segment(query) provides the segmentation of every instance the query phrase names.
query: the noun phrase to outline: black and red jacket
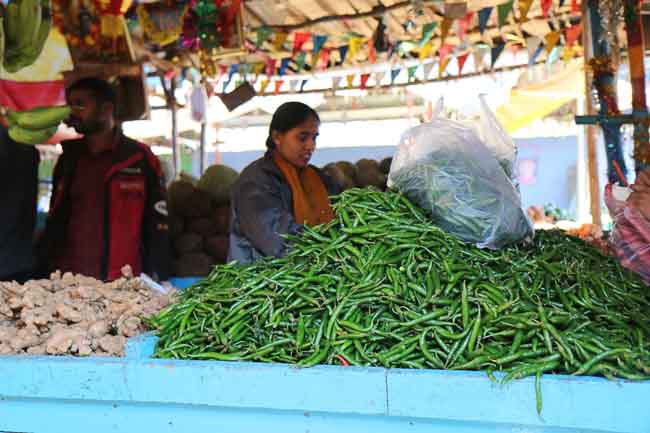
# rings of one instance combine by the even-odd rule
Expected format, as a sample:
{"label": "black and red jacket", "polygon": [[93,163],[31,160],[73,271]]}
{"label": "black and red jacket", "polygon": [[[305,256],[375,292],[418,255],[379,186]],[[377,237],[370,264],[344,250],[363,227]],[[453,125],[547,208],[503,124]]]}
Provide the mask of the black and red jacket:
{"label": "black and red jacket", "polygon": [[[143,272],[160,281],[168,279],[171,260],[171,251],[168,233],[166,206],[166,192],[160,162],[147,146],[125,136],[120,132],[113,154],[113,164],[105,177],[104,201],[105,205],[102,268],[102,280],[113,280],[121,276],[121,267],[130,264],[135,275]],[[38,247],[39,258],[42,272],[51,272],[56,257],[63,249],[70,219],[70,191],[78,160],[87,147],[82,139],[62,142],[63,152],[58,161],[53,174],[53,191],[46,227]]]}

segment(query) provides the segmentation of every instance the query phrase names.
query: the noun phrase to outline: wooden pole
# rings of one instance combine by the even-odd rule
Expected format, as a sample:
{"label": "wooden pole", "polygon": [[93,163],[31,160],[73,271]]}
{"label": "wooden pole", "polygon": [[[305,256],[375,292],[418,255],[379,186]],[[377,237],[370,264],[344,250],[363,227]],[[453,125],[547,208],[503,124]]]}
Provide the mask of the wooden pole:
{"label": "wooden pole", "polygon": [[172,130],[171,141],[173,152],[174,175],[177,180],[179,178],[182,170],[182,159],[181,150],[179,146],[178,139],[177,111],[175,94],[176,88],[175,78],[171,78],[170,93],[168,100],[168,104],[170,105],[172,122]]}
{"label": "wooden pole", "polygon": [[[592,217],[592,224],[598,227],[602,227],[602,219],[600,201],[600,189],[598,171],[597,141],[596,134],[595,125],[586,125],[586,134],[590,204],[590,209]],[[587,60],[593,56],[593,50],[591,34],[591,29],[587,1],[582,1],[582,13],[583,19],[582,26],[583,30],[582,33],[584,52],[584,61],[586,66]],[[592,93],[592,86],[591,77],[587,67],[585,67],[585,107],[587,115],[594,115],[594,107]]]}

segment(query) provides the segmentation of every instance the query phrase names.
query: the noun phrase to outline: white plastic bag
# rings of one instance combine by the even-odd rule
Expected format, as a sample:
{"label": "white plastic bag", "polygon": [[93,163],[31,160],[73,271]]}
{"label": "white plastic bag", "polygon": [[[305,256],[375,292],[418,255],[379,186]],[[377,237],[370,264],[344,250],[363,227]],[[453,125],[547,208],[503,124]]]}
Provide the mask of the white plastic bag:
{"label": "white plastic bag", "polygon": [[533,234],[533,227],[521,207],[521,201],[518,191],[491,151],[479,138],[475,128],[453,120],[438,118],[431,122],[410,129],[402,137],[391,166],[387,185],[398,190],[429,213],[436,224],[463,240],[485,248],[497,249],[513,242],[519,241]]}
{"label": "white plastic bag", "polygon": [[479,95],[481,109],[479,120],[477,127],[479,137],[496,158],[508,177],[517,185],[515,169],[515,163],[517,150],[514,142],[505,130],[485,101],[484,95]]}

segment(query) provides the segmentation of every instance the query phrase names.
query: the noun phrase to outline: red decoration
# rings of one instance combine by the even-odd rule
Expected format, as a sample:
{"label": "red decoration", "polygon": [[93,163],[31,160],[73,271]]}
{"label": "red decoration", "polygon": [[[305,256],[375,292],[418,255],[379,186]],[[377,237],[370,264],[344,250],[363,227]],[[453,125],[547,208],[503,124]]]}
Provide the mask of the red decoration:
{"label": "red decoration", "polygon": [[366,74],[362,74],[360,78],[360,89],[362,90],[366,89],[366,87],[370,74],[368,73],[364,73]]}
{"label": "red decoration", "polygon": [[468,59],[469,53],[469,52],[458,56],[457,58],[458,66],[458,74],[461,75],[465,64],[467,59]]}
{"label": "red decoration", "polygon": [[440,63],[444,63],[444,62],[449,55],[453,50],[454,46],[450,44],[444,44],[440,47],[439,51]]}
{"label": "red decoration", "polygon": [[549,11],[552,5],[553,0],[541,0],[541,4],[543,16],[547,19],[549,15]]}
{"label": "red decoration", "polygon": [[466,14],[463,18],[458,21],[458,35],[461,40],[463,39],[467,32],[471,24],[473,18],[475,14],[475,12],[471,11]]}
{"label": "red decoration", "polygon": [[331,49],[329,48],[323,48],[320,53],[320,57],[321,65],[322,69],[325,70],[328,68],[329,64]]}
{"label": "red decoration", "polygon": [[274,94],[276,94],[277,95],[280,91],[281,88],[284,83],[284,80],[277,80],[275,81],[275,85]]}
{"label": "red decoration", "polygon": [[295,32],[294,35],[292,55],[294,55],[301,50],[304,44],[310,39],[311,35],[310,33],[306,32]]}
{"label": "red decoration", "polygon": [[580,7],[578,3],[578,0],[572,0],[571,3],[571,12],[572,14],[576,14],[580,13]]}
{"label": "red decoration", "polygon": [[275,74],[276,66],[276,60],[274,59],[269,58],[267,61],[266,70],[266,74],[267,76],[271,76]]}
{"label": "red decoration", "polygon": [[373,64],[375,63],[377,59],[377,55],[373,40],[372,38],[368,40],[368,47],[369,51],[368,58],[369,63]]}
{"label": "red decoration", "polygon": [[566,46],[570,47],[577,41],[581,34],[582,30],[581,24],[576,24],[566,29]]}

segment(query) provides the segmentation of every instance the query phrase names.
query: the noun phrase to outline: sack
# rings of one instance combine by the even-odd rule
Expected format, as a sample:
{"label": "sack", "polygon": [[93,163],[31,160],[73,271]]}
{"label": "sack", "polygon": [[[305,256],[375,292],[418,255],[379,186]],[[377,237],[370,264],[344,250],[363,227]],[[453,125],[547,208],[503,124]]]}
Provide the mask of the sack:
{"label": "sack", "polygon": [[522,208],[520,194],[493,154],[479,138],[474,127],[452,120],[438,118],[429,123],[412,128],[402,136],[389,173],[388,186],[395,188],[429,213],[434,223],[463,240],[481,247],[496,249],[533,235],[533,227]]}
{"label": "sack", "polygon": [[613,226],[610,236],[610,243],[622,266],[640,275],[646,284],[650,285],[650,222],[646,219],[632,206],[625,201],[617,199],[613,193],[613,186],[609,183],[605,189],[605,201],[613,221]]}

